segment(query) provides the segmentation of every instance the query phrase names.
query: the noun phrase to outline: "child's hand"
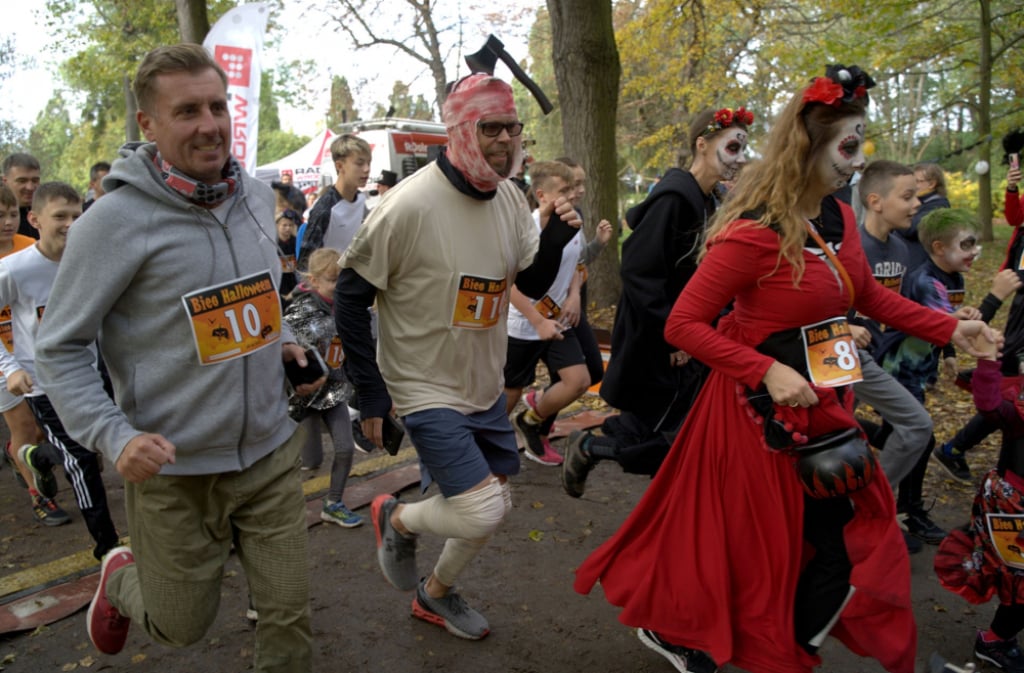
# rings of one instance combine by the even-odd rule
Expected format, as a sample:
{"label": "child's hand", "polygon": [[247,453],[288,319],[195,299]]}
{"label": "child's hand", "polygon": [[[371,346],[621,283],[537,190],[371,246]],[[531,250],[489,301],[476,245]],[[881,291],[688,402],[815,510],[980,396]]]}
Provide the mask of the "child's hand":
{"label": "child's hand", "polygon": [[1021,287],[1022,283],[1018,274],[1015,270],[1009,269],[1004,269],[996,274],[992,281],[991,293],[1001,301],[1003,301]]}
{"label": "child's hand", "polygon": [[1007,179],[1007,188],[1012,190],[1014,188],[1020,183],[1022,175],[1021,171],[1018,167],[1017,169],[1012,169],[1008,172]]}
{"label": "child's hand", "polygon": [[867,348],[872,339],[870,331],[866,328],[860,325],[850,324],[849,327],[850,331],[855,343],[858,348]]}
{"label": "child's hand", "polygon": [[995,360],[998,353],[998,342],[991,342],[983,336],[979,335],[980,336],[968,337],[968,341],[977,355],[978,359]]}
{"label": "child's hand", "polygon": [[980,310],[975,307],[969,306],[963,306],[952,313],[953,317],[962,320],[980,320],[982,316]]}
{"label": "child's hand", "polygon": [[602,245],[607,244],[611,237],[613,232],[612,226],[608,220],[604,219],[598,223],[596,230],[596,240],[600,242]]}

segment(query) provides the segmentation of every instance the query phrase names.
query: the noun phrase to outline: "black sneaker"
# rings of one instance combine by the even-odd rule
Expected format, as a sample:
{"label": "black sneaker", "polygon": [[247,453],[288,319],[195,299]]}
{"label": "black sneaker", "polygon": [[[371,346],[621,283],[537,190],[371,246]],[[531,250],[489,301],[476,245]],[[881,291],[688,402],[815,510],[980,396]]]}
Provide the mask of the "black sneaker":
{"label": "black sneaker", "polygon": [[547,466],[560,466],[563,462],[563,458],[554,451],[547,439],[541,433],[540,423],[535,424],[528,422],[525,417],[529,410],[525,410],[514,417],[513,424],[515,429],[525,442],[524,455],[534,462]]}
{"label": "black sneaker", "polygon": [[663,640],[653,631],[647,629],[637,628],[638,637],[642,643],[665,658],[681,673],[717,673],[718,667],[708,654],[702,651],[671,644]]}
{"label": "black sneaker", "polygon": [[937,545],[945,538],[948,533],[932,521],[925,510],[921,509],[912,509],[907,512],[902,524],[905,530],[913,536],[928,544]]}
{"label": "black sneaker", "polygon": [[19,460],[24,463],[32,475],[35,489],[46,499],[54,499],[58,493],[58,483],[53,471],[54,463],[52,459],[57,456],[50,455],[57,451],[55,446],[46,443],[42,443],[38,445],[27,444],[20,447],[18,454]]}
{"label": "black sneaker", "polygon": [[976,638],[974,653],[975,657],[992,664],[1007,673],[1024,673],[1024,658],[1015,638],[1008,640],[999,640],[991,642],[987,642],[982,639],[980,631]]}
{"label": "black sneaker", "polygon": [[579,498],[584,494],[586,480],[590,471],[594,465],[594,461],[584,450],[582,444],[591,434],[585,431],[572,431],[569,436],[566,446],[564,460],[562,464],[562,484],[566,493],[572,497]]}
{"label": "black sneaker", "polygon": [[950,443],[946,443],[935,448],[932,453],[932,457],[939,465],[943,467],[950,476],[959,481],[966,483],[973,483],[974,479],[969,466],[963,453],[954,449]]}

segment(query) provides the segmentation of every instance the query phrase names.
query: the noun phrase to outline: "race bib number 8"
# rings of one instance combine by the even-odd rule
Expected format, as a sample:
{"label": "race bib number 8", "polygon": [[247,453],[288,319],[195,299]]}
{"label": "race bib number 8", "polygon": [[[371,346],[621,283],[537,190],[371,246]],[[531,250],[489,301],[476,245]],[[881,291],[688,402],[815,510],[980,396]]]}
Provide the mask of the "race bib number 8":
{"label": "race bib number 8", "polygon": [[503,307],[507,294],[507,279],[491,279],[466,275],[461,275],[457,289],[452,322],[452,326],[473,329],[486,329],[494,327],[503,316]]}
{"label": "race bib number 8", "polygon": [[859,382],[863,379],[857,348],[845,318],[838,317],[826,321],[803,327],[802,334],[808,372],[813,383],[825,387],[835,387]]}
{"label": "race bib number 8", "polygon": [[269,272],[262,272],[219,285],[197,290],[181,297],[189,318],[200,365],[215,364],[248,355],[278,341],[281,335],[280,299]]}

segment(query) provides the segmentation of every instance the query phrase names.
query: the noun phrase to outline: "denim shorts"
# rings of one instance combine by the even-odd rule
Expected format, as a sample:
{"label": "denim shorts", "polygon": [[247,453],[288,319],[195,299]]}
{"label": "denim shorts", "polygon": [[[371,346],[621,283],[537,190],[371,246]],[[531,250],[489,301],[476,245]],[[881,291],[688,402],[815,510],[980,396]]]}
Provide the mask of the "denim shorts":
{"label": "denim shorts", "polygon": [[414,412],[403,418],[408,435],[419,455],[421,467],[421,486],[424,491],[435,480],[445,498],[462,494],[491,475],[513,475],[520,471],[520,463],[515,436],[505,411],[506,398],[502,393],[489,410],[467,415],[450,408],[435,408]]}

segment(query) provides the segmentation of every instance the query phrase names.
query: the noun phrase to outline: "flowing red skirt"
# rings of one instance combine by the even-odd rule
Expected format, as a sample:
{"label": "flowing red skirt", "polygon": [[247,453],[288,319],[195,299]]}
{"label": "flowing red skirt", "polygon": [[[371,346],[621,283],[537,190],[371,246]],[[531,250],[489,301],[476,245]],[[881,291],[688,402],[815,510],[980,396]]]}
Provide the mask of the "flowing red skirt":
{"label": "flowing red skirt", "polygon": [[[806,673],[821,661],[796,644],[793,625],[794,597],[800,570],[814,551],[802,541],[804,497],[790,456],[763,448],[760,427],[748,416],[732,380],[713,372],[668,456],[640,502],[615,535],[598,548],[578,569],[574,589],[587,594],[599,581],[609,602],[624,609],[619,618],[626,625],[652,629],[674,643],[707,651],[720,666],[728,663],[758,673]],[[916,630],[911,606],[909,559],[896,520],[894,500],[887,482],[879,473],[869,486],[851,495],[856,515],[843,531],[853,568],[851,583],[857,589],[831,632],[854,652],[875,658],[892,673],[914,673]]]}

